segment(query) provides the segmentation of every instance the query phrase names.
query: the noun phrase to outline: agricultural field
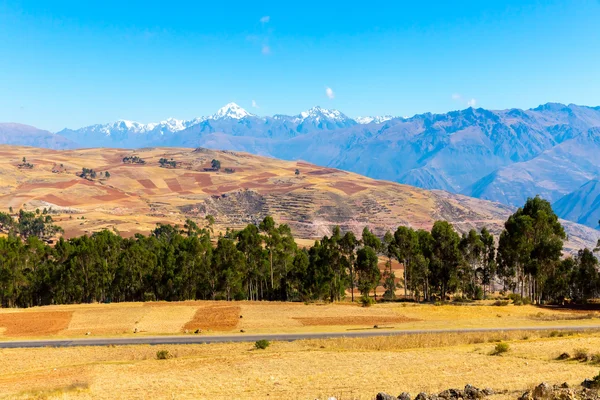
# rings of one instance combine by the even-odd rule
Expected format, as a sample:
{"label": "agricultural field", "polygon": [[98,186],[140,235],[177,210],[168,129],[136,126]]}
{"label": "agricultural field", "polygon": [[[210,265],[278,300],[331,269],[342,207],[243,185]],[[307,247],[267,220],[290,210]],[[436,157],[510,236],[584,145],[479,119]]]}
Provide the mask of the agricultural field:
{"label": "agricultural field", "polygon": [[[596,333],[570,333],[521,331],[504,333],[422,334],[400,337],[383,337],[364,339],[339,339],[273,342],[264,350],[257,349],[252,343],[236,343],[201,345],[187,345],[12,349],[0,349],[0,399],[256,399],[327,399],[333,397],[339,400],[372,399],[381,391],[396,394],[406,391],[414,396],[420,392],[437,393],[447,388],[462,387],[468,383],[482,388],[489,387],[497,393],[491,399],[516,399],[526,390],[542,382],[576,385],[598,373],[600,367],[594,360],[600,348],[600,335]],[[493,356],[499,342],[506,343],[506,352]],[[591,361],[574,359],[584,353]],[[569,359],[559,360],[562,353],[569,353]]]}
{"label": "agricultural field", "polygon": [[242,301],[238,302],[187,301],[183,302],[160,302],[66,305],[0,310],[0,340],[10,340],[32,338],[74,338],[88,336],[112,336],[192,334],[199,329],[201,335],[231,334],[305,333],[314,332],[338,332],[374,329],[375,324],[381,329],[421,330],[467,328],[520,328],[561,326],[570,327],[599,325],[600,316],[599,312],[557,310],[530,306],[493,306],[492,302],[463,305],[441,305],[405,303],[385,303],[363,308],[356,303],[345,302],[329,304],[321,303],[261,302]]}
{"label": "agricultural field", "polygon": [[[107,229],[128,237],[138,233],[147,234],[159,223],[183,225],[188,218],[204,225],[207,214],[215,217],[215,232],[243,228],[270,215],[279,223],[288,223],[300,244],[309,245],[324,235],[329,235],[334,226],[339,225],[343,231],[351,230],[358,234],[366,226],[381,236],[388,230],[394,230],[401,225],[429,229],[437,219],[449,221],[461,232],[486,226],[497,235],[507,218],[514,210],[508,206],[440,191],[430,191],[396,183],[371,179],[357,174],[298,161],[286,161],[236,152],[178,148],[156,148],[132,150],[116,149],[88,149],[60,151],[27,147],[0,146],[0,202],[3,212],[25,210],[47,209],[68,238]],[[569,238],[564,248],[571,250],[595,246],[598,236],[597,230],[564,221]],[[218,171],[212,168],[212,160],[218,160],[221,167]],[[24,157],[32,168],[20,168]],[[84,169],[95,173],[81,176]]]}

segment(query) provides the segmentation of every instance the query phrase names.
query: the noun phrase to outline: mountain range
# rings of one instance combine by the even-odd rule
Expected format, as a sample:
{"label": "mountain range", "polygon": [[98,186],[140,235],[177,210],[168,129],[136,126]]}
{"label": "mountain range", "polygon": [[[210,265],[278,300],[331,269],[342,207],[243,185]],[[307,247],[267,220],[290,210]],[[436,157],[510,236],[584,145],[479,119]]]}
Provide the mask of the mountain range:
{"label": "mountain range", "polygon": [[0,143],[31,145],[56,149],[87,147],[139,148],[144,147],[202,147],[216,149],[242,151],[289,160],[303,160],[319,165],[347,170],[375,178],[399,182],[427,189],[438,189],[515,206],[521,206],[527,198],[538,194],[552,202],[561,217],[598,227],[598,221],[591,217],[597,211],[588,208],[598,204],[588,198],[595,192],[583,188],[600,178],[600,107],[591,107],[550,103],[531,109],[488,110],[481,108],[473,108],[441,114],[424,113],[409,118],[397,117],[349,117],[339,111],[316,107],[296,115],[256,116],[233,103],[229,103],[213,115],[186,121],[171,119],[157,123],[143,124],[127,120],[75,129],[65,129],[56,133],[39,131],[39,136],[10,134],[18,125],[0,124]]}

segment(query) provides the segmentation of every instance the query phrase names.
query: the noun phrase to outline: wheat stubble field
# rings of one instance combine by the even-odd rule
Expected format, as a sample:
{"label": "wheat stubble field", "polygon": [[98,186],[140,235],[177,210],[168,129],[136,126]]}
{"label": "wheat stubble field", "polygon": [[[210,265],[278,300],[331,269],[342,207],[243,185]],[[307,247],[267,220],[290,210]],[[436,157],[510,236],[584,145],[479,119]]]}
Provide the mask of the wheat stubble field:
{"label": "wheat stubble field", "polygon": [[[16,349],[0,349],[0,398],[13,399],[247,399],[325,399],[332,396],[338,399],[372,399],[377,392],[433,392],[468,383],[500,391],[498,398],[515,398],[517,393],[543,381],[578,384],[585,378],[596,375],[600,367],[592,362],[558,361],[557,356],[564,352],[574,354],[579,349],[586,349],[592,354],[600,352],[600,333],[593,331],[575,333],[525,330],[537,326],[589,326],[598,324],[598,315],[585,312],[549,310],[531,306],[453,305],[434,306],[397,303],[380,304],[367,308],[351,304],[312,304],[249,302],[183,302],[179,303],[137,303],[40,307],[24,310],[1,310],[0,327],[2,340],[69,337],[146,335],[175,334],[190,335],[194,329],[202,329],[200,335],[299,332],[370,330],[376,323],[382,328],[403,329],[481,327],[523,327],[522,331],[475,333],[418,334],[398,337],[352,338],[274,342],[265,350],[256,350],[252,343],[181,345]],[[490,355],[498,341],[507,341],[511,350],[500,356]],[[167,350],[174,357],[166,360],[155,359],[158,350]]]}

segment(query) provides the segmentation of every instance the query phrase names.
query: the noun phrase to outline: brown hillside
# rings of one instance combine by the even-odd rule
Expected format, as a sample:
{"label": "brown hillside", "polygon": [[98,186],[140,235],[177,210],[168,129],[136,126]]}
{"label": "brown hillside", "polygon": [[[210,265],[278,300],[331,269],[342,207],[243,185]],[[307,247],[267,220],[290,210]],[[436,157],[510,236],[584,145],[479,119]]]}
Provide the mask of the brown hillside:
{"label": "brown hillside", "polygon": [[[379,233],[403,225],[429,229],[436,219],[450,220],[460,231],[487,226],[497,233],[512,210],[507,206],[439,191],[430,191],[385,181],[378,181],[356,174],[301,162],[286,161],[240,153],[202,149],[162,148],[132,150],[116,149],[93,149],[61,151],[24,147],[0,146],[0,206],[4,211],[12,206],[14,210],[51,208],[56,214],[53,218],[64,228],[67,238],[105,228],[118,230],[124,236],[148,232],[158,223],[183,224],[187,218],[202,222],[207,214],[215,216],[217,229],[238,228],[261,219],[269,213],[277,222],[289,224],[298,238],[311,239],[330,233],[334,225],[360,233],[365,225]],[[572,248],[595,244],[598,232],[575,224],[568,224]],[[110,173],[110,178],[85,179],[77,176],[83,167]],[[163,168],[158,164],[161,158],[176,160],[176,168]],[[124,163],[122,158],[135,155],[143,159],[145,164]],[[211,159],[218,159],[221,163],[221,171],[211,171]],[[18,168],[24,156],[34,167],[30,169]],[[234,169],[234,173],[226,173],[224,169]]]}

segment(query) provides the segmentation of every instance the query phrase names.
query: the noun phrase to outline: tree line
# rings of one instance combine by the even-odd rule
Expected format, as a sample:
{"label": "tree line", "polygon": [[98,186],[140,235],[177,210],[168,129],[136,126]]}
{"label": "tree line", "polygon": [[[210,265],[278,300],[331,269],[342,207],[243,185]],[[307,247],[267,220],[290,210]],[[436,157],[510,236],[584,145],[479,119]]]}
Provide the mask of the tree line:
{"label": "tree line", "polygon": [[[340,301],[349,290],[354,301],[354,288],[361,294],[359,300],[367,303],[376,297],[376,286],[383,286],[385,299],[394,300],[397,289],[403,289],[404,295],[417,301],[445,300],[452,296],[463,299],[481,299],[494,290],[512,291],[535,302],[561,302],[567,299],[584,302],[600,295],[598,261],[592,250],[584,249],[574,256],[562,257],[562,249],[566,235],[548,202],[537,197],[529,200],[508,219],[498,241],[486,228],[461,235],[447,221],[436,221],[430,231],[402,226],[380,238],[365,227],[360,238],[335,226],[330,236],[325,236],[307,248],[298,247],[288,224],[277,224],[269,215],[258,225],[251,224],[240,230],[227,230],[224,234],[214,235],[211,216],[202,227],[189,219],[183,227],[160,224],[149,234],[126,238],[107,230],[66,240],[62,237],[53,245],[47,244],[48,238],[60,231],[49,215],[20,211],[16,217],[0,212],[0,230],[7,235],[0,237],[0,302],[3,307],[26,307],[53,304],[163,300],[172,301],[196,299],[305,301],[317,300]],[[405,266],[402,276],[396,276],[391,264],[394,260]],[[380,260],[386,264],[380,269]]]}

